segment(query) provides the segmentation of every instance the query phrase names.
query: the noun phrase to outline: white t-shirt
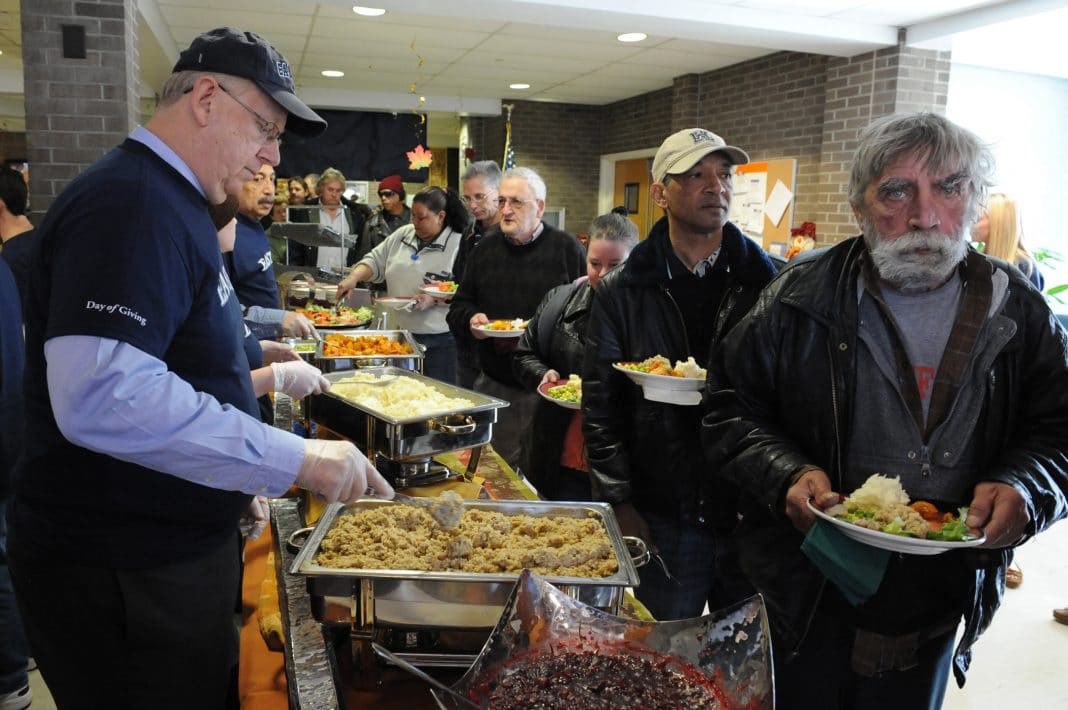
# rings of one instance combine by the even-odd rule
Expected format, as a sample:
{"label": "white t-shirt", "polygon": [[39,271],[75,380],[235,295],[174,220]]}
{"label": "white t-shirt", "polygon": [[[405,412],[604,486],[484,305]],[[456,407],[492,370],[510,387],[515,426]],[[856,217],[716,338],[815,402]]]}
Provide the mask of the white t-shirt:
{"label": "white t-shirt", "polygon": [[319,211],[320,225],[331,229],[342,236],[343,247],[319,247],[317,253],[317,261],[316,266],[323,268],[332,268],[343,271],[346,267],[346,254],[354,236],[350,234],[344,207],[339,207],[336,216],[332,217],[325,207]]}

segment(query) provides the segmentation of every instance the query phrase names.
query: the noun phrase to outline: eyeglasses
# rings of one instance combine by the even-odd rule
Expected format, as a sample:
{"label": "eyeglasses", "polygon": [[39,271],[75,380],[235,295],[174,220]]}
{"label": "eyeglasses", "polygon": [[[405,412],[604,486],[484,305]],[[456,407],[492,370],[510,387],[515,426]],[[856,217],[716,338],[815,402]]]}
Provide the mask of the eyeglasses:
{"label": "eyeglasses", "polygon": [[259,129],[267,142],[280,142],[282,131],[274,121],[270,121],[266,119],[253,109],[239,99],[220,83],[219,88],[227,95],[255,117],[257,121]]}
{"label": "eyeglasses", "polygon": [[477,203],[481,203],[486,202],[489,197],[490,196],[486,194],[478,193],[476,195],[470,196],[465,195],[461,198],[465,204],[469,204],[473,202]]}
{"label": "eyeglasses", "polygon": [[393,197],[396,193],[390,190],[383,190],[378,193],[380,198],[389,198]]}
{"label": "eyeglasses", "polygon": [[497,201],[499,208],[503,209],[506,205],[510,207],[514,210],[520,210],[527,204],[536,201],[533,199],[521,199],[513,197],[500,197]]}

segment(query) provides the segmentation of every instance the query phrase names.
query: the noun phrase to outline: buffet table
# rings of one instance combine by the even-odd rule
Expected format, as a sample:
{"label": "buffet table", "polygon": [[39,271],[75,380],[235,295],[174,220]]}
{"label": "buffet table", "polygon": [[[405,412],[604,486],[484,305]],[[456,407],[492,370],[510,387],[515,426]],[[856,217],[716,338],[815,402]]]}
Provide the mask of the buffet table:
{"label": "buffet table", "polygon": [[[285,708],[344,708],[334,681],[337,673],[335,655],[331,648],[332,640],[312,616],[305,578],[287,573],[295,555],[283,544],[294,531],[305,526],[298,497],[271,500],[271,525],[261,538],[246,545],[243,597],[246,621],[242,629],[239,695],[243,710],[281,710]],[[383,681],[378,692],[352,692],[361,706],[391,706],[399,702],[412,710],[437,707],[425,684],[398,670],[390,668],[383,675]],[[537,499],[534,493],[488,445],[479,463],[475,479],[483,494],[496,499]],[[284,653],[269,651],[261,633],[258,615],[264,611],[260,603],[261,589],[265,574],[277,579],[278,604],[285,647]],[[472,483],[457,479],[451,482],[402,491],[410,495],[435,495],[443,488],[464,486],[466,495],[471,495]],[[455,470],[464,470],[470,451],[439,456],[437,460]],[[463,673],[455,669],[433,671],[449,684]],[[308,517],[316,516],[313,504]]]}

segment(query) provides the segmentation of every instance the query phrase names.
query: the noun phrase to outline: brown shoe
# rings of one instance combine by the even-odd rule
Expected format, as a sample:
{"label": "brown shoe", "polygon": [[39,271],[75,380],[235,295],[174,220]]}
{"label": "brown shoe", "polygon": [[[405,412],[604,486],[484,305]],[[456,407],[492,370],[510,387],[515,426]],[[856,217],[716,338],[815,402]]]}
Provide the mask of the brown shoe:
{"label": "brown shoe", "polygon": [[1068,625],[1068,608],[1063,608],[1059,609],[1053,609],[1053,616],[1057,622],[1063,624]]}
{"label": "brown shoe", "polygon": [[1023,574],[1021,569],[1014,565],[1011,565],[1006,571],[1006,578],[1005,583],[1007,588],[1017,588],[1022,584],[1023,578]]}

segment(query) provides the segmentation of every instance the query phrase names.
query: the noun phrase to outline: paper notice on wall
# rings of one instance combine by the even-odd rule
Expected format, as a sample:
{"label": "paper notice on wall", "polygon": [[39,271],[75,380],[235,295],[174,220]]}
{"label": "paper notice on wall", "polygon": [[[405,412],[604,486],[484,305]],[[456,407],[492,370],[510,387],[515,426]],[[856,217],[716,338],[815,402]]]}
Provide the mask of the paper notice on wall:
{"label": "paper notice on wall", "polygon": [[780,222],[793,197],[792,191],[780,180],[776,180],[775,184],[765,206],[765,212],[772,223],[777,226]]}
{"label": "paper notice on wall", "polygon": [[744,233],[752,235],[762,235],[764,227],[765,200],[767,176],[767,172],[748,172],[735,175],[735,187],[730,214],[730,220],[736,224]]}

